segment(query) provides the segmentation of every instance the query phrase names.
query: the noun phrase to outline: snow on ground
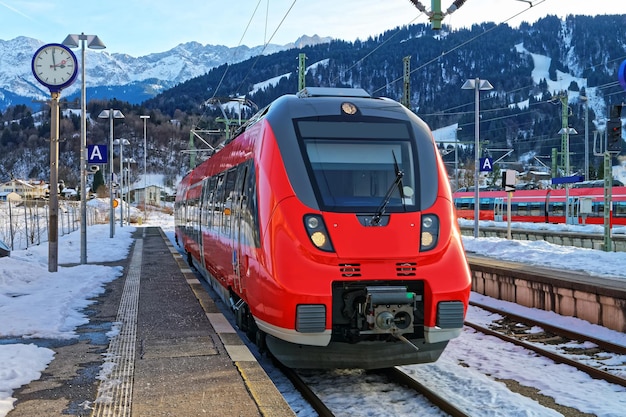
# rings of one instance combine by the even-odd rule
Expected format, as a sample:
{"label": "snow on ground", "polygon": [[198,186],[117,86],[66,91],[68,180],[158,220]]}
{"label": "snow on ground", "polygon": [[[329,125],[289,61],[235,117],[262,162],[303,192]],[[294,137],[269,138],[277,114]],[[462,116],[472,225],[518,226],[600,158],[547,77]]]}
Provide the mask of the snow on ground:
{"label": "snow on ground", "polygon": [[[59,238],[59,265],[57,273],[48,272],[48,245],[44,244],[12,252],[10,257],[0,258],[0,384],[0,417],[7,415],[14,403],[13,390],[38,378],[54,357],[54,351],[28,342],[32,338],[76,338],[75,329],[89,320],[83,312],[93,298],[102,293],[107,283],[123,275],[121,268],[92,264],[80,265],[80,231]],[[471,396],[481,405],[470,414],[478,416],[496,416],[506,409],[516,416],[549,416],[558,414],[521,395],[515,394],[506,389],[500,379],[514,378],[524,385],[536,387],[543,394],[555,398],[558,403],[600,416],[626,415],[626,390],[591,378],[567,367],[530,355],[521,363],[515,348],[466,330],[462,336],[451,342],[439,361],[433,364],[405,367],[411,373],[428,384],[448,384],[458,391],[459,396]],[[557,246],[542,242],[507,241],[503,239],[463,237],[466,249],[477,254],[561,268],[576,269],[626,280],[626,254]],[[89,226],[87,234],[87,262],[117,261],[128,256],[135,227],[115,225],[115,237],[110,239],[110,225]],[[530,309],[472,294],[472,299],[483,303],[506,307],[519,314],[547,316],[550,321],[588,331],[596,336],[626,345],[626,335],[568,317],[563,317],[547,312]],[[152,211],[144,222],[144,226],[161,226],[169,239],[173,240],[173,216]],[[470,320],[488,320],[473,308],[468,313]],[[344,392],[346,410],[350,408],[350,392]],[[388,394],[373,391],[372,396]],[[7,338],[21,339],[18,343]]]}

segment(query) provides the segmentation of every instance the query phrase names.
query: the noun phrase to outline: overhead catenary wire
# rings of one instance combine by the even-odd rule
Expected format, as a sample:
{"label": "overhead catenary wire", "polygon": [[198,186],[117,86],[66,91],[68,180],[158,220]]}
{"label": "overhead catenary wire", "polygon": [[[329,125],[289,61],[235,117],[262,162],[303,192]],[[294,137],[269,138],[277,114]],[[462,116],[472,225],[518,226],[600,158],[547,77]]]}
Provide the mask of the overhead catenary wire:
{"label": "overhead catenary wire", "polygon": [[[297,0],[294,0],[284,15],[269,39],[264,39],[263,47],[261,51],[253,62],[248,71],[235,91],[239,91],[243,86],[250,73],[274,37],[297,2]],[[217,94],[225,79],[230,67],[231,66],[227,65],[216,87],[213,91],[213,95],[204,103],[209,102],[216,98]],[[252,14],[237,46],[241,45],[246,34],[258,10],[262,0],[259,0]],[[266,38],[268,22],[269,8],[269,0],[267,0],[267,6],[265,24],[266,25],[265,30],[264,38]],[[201,120],[206,114],[206,110],[200,118]]]}

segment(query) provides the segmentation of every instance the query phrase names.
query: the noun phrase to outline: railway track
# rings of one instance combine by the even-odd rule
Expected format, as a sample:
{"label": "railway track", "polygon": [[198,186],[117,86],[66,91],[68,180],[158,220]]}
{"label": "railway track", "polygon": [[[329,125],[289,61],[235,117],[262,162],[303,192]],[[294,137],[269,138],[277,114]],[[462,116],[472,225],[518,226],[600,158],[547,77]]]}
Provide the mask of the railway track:
{"label": "railway track", "polygon": [[[619,366],[602,364],[609,358],[621,355],[626,355],[626,347],[618,345],[567,329],[555,326],[526,317],[520,316],[488,306],[476,303],[469,303],[471,305],[502,316],[503,318],[488,327],[466,321],[465,325],[479,332],[490,335],[532,351],[556,362],[572,366],[596,379],[601,379],[611,383],[626,387],[626,362]],[[576,341],[580,347],[572,346],[571,341]],[[573,360],[572,355],[578,358]],[[532,333],[528,329],[533,329]]]}
{"label": "railway track", "polygon": [[[460,409],[440,395],[425,386],[399,369],[395,368],[387,368],[368,372],[368,374],[380,376],[390,384],[394,384],[402,386],[414,391],[416,395],[424,397],[428,402],[447,414],[452,417],[469,417],[471,416]],[[296,370],[284,367],[278,364],[279,368],[317,413],[321,417],[335,417],[336,414],[331,410],[332,404],[329,406],[301,376]]]}

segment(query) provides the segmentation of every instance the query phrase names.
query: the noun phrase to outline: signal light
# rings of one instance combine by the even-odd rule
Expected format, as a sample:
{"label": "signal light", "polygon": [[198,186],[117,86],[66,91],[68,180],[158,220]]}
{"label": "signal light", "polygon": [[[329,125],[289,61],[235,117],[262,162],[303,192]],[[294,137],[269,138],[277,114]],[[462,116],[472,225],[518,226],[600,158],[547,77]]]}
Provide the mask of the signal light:
{"label": "signal light", "polygon": [[622,126],[621,119],[618,117],[612,118],[607,121],[607,150],[610,152],[620,152],[622,144]]}

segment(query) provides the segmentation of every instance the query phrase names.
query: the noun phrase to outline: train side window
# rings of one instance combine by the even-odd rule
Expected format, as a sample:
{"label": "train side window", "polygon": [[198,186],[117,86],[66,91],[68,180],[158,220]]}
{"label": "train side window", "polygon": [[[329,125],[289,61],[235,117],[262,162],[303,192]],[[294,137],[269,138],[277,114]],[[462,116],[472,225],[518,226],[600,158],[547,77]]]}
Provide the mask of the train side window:
{"label": "train side window", "polygon": [[256,187],[256,175],[254,163],[253,161],[248,161],[248,170],[243,190],[244,201],[242,205],[242,231],[246,244],[252,245],[255,247],[260,247],[260,229],[258,215],[258,209]]}
{"label": "train side window", "polygon": [[626,202],[622,201],[613,201],[613,216],[618,217],[626,217]]}
{"label": "train side window", "polygon": [[235,184],[237,175],[236,168],[229,170],[226,174],[224,188],[224,193],[222,197],[222,231],[225,235],[230,236],[231,228],[230,226],[232,217],[231,215],[233,208],[233,203],[235,191]]}
{"label": "train side window", "polygon": [[473,208],[472,199],[470,198],[459,198],[455,200],[457,210],[458,209],[463,210],[467,210],[471,208]]}
{"label": "train side window", "polygon": [[479,198],[480,204],[480,210],[484,210],[493,211],[494,207],[494,199],[492,198]]}
{"label": "train side window", "polygon": [[222,204],[224,192],[224,179],[225,175],[223,173],[218,175],[217,180],[216,189],[214,198],[213,209],[213,219],[212,230],[219,233],[221,226],[221,221],[222,219],[221,212],[223,208]]}
{"label": "train side window", "polygon": [[565,212],[565,204],[561,202],[556,202],[551,204],[551,213],[556,216],[563,216]]}
{"label": "train side window", "polygon": [[243,190],[247,172],[247,164],[243,163],[238,165],[235,174],[235,179],[234,190],[232,191],[231,210],[231,235],[235,240],[240,241],[242,209],[243,200]]}
{"label": "train side window", "polygon": [[539,202],[530,202],[529,205],[531,216],[539,216],[543,215],[543,203]]}
{"label": "train side window", "polygon": [[207,202],[207,224],[209,228],[213,226],[215,214],[215,198],[217,179],[214,175],[212,178],[211,176],[208,183]]}

